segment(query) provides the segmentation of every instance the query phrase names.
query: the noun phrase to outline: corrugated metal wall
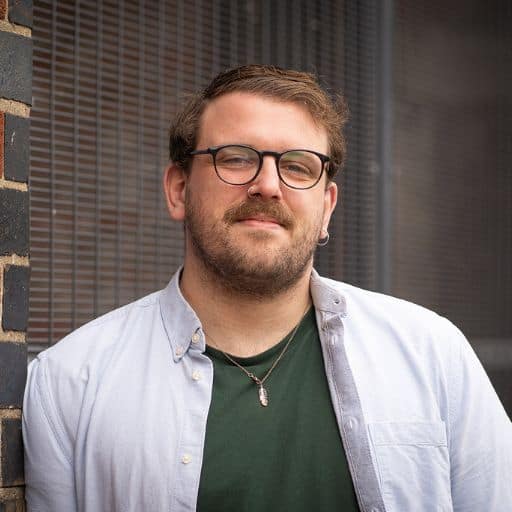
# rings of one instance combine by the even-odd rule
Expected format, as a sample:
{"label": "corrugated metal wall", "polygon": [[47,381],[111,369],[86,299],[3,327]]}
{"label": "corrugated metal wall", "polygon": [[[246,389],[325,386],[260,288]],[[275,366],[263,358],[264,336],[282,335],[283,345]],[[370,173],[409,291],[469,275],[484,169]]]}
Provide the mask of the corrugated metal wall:
{"label": "corrugated metal wall", "polygon": [[180,106],[185,94],[205,85],[218,72],[230,66],[252,62],[273,63],[317,72],[326,86],[333,91],[345,90],[352,106],[352,120],[349,135],[351,149],[349,165],[342,178],[345,209],[338,209],[330,244],[318,254],[317,267],[332,277],[350,276],[350,280],[372,287],[374,278],[373,224],[375,185],[371,166],[373,139],[373,38],[375,18],[372,2],[246,1],[196,1],[192,2],[124,1],[36,1],[34,5],[34,105],[32,116],[31,201],[32,229],[32,272],[29,334],[31,351],[39,351],[89,319],[164,285],[183,259],[182,227],[168,221],[161,190],[161,177],[167,158],[168,122]]}
{"label": "corrugated metal wall", "polygon": [[392,285],[393,293],[431,308],[446,316],[461,327],[482,359],[508,407],[512,411],[512,9],[512,3],[456,0],[419,3],[412,0],[396,0],[395,5],[394,64],[394,183]]}
{"label": "corrugated metal wall", "polygon": [[387,280],[391,293],[417,302],[448,316],[464,330],[486,364],[508,408],[512,411],[512,389],[508,375],[512,367],[512,34],[512,13],[506,2],[439,0],[425,4],[407,0],[393,1],[392,46],[393,139],[391,203],[390,265],[378,268],[379,200],[378,124],[379,17],[382,5],[376,1],[273,1],[269,0],[111,1],[34,1],[34,64],[31,167],[31,255],[32,271],[29,338],[32,353],[40,350],[93,317],[164,285],[183,259],[182,227],[168,221],[160,185],[161,175],[167,159],[167,125],[187,93],[205,85],[214,74],[228,67],[256,61],[315,71],[330,90],[346,92],[352,114],[348,128],[349,162],[341,178],[342,200],[333,220],[331,243],[317,254],[317,267],[324,274],[372,289]]}

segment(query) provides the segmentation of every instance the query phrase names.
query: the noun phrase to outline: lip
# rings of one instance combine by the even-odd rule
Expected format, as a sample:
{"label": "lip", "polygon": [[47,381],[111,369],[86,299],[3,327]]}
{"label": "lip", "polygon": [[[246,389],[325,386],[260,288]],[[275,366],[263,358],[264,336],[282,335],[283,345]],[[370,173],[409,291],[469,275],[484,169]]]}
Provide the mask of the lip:
{"label": "lip", "polygon": [[239,220],[238,223],[249,227],[264,228],[278,228],[282,226],[277,220],[271,217],[261,216],[253,216],[245,218]]}

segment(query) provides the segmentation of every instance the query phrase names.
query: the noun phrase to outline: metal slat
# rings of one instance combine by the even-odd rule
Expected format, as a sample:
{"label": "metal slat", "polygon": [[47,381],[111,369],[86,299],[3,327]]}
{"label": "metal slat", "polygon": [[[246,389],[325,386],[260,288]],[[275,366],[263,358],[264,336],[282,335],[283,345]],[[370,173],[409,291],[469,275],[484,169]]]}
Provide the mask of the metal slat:
{"label": "metal slat", "polygon": [[[339,1],[324,2],[320,10],[305,0],[278,5],[268,1],[245,4],[228,0],[158,3],[158,9],[150,9],[141,2],[95,1],[87,4],[73,3],[61,17],[61,3],[36,1],[33,14],[47,19],[34,24],[34,94],[32,156],[33,264],[43,271],[34,270],[34,294],[30,307],[42,322],[46,307],[48,330],[29,327],[29,338],[36,348],[56,341],[65,331],[104,311],[161,285],[181,261],[183,250],[182,227],[169,222],[160,188],[161,172],[166,160],[167,123],[179,104],[182,93],[204,85],[212,75],[228,65],[256,61],[320,70],[327,84],[337,88],[342,67],[338,42],[343,40],[344,28],[330,19],[345,5]],[[344,231],[344,244],[359,246],[360,254],[373,249],[360,230]],[[371,97],[360,95],[359,118],[368,125],[372,122]],[[324,263],[325,271],[333,275],[340,263],[331,251]],[[371,192],[363,193],[354,188],[357,200],[372,200]],[[67,292],[73,311],[57,301]],[[42,298],[43,286],[48,286],[48,298]],[[291,8],[292,16],[285,16],[285,6]],[[83,296],[91,299],[89,309]]]}
{"label": "metal slat", "polygon": [[[95,291],[93,305],[94,316],[97,316],[100,312],[98,305],[99,298],[98,295],[98,289],[101,282],[99,274],[100,262],[102,255],[100,226],[100,210],[102,202],[103,191],[100,185],[97,188],[95,219],[96,223],[95,234],[95,239],[96,249],[94,261],[95,273],[94,287]],[[103,4],[102,0],[98,0],[96,12],[97,22],[97,34],[96,38],[97,42],[96,83],[96,87],[97,91],[101,91],[102,85],[102,64],[101,60],[103,49],[103,21],[102,10]],[[102,99],[99,93],[97,99],[96,126],[96,132],[97,136],[96,143],[96,182],[100,184],[103,171],[101,151],[102,145],[102,125],[101,121]]]}

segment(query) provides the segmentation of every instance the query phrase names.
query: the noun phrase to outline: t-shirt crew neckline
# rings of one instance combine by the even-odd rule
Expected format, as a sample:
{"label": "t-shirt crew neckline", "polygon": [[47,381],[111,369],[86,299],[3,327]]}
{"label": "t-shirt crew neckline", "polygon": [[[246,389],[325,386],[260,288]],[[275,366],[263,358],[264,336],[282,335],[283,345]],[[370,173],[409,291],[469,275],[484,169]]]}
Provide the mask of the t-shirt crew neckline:
{"label": "t-shirt crew neckline", "polygon": [[[286,336],[275,345],[261,353],[248,357],[238,357],[228,353],[230,357],[242,366],[247,367],[259,365],[267,363],[280,353],[288,341],[293,331],[294,327]],[[292,351],[294,346],[294,341],[302,337],[304,328],[309,325],[312,319],[311,316],[314,315],[314,307],[311,306],[301,320],[294,338],[289,346],[288,351]],[[217,361],[227,366],[233,366],[233,363],[228,360],[222,351],[207,344],[205,352]]]}

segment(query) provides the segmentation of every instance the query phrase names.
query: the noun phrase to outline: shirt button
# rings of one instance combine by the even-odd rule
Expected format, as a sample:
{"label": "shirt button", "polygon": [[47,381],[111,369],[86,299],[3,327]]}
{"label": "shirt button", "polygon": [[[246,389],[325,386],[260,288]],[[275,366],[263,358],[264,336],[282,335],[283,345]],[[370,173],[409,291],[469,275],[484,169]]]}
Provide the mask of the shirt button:
{"label": "shirt button", "polygon": [[339,298],[335,298],[334,301],[334,303],[338,305],[340,303],[340,299]]}
{"label": "shirt button", "polygon": [[177,347],[175,352],[176,356],[180,356],[182,355],[184,351],[183,352],[183,347],[181,346],[179,346]]}
{"label": "shirt button", "polygon": [[346,426],[349,430],[353,430],[357,428],[357,420],[353,417],[349,417],[346,422],[345,424]]}
{"label": "shirt button", "polygon": [[183,464],[189,464],[191,461],[192,460],[190,455],[188,454],[184,454],[181,460]]}
{"label": "shirt button", "polygon": [[197,332],[193,334],[191,339],[192,343],[198,343],[200,340],[200,336]]}
{"label": "shirt button", "polygon": [[199,381],[201,379],[201,375],[199,371],[195,370],[192,373],[192,379],[195,381]]}

